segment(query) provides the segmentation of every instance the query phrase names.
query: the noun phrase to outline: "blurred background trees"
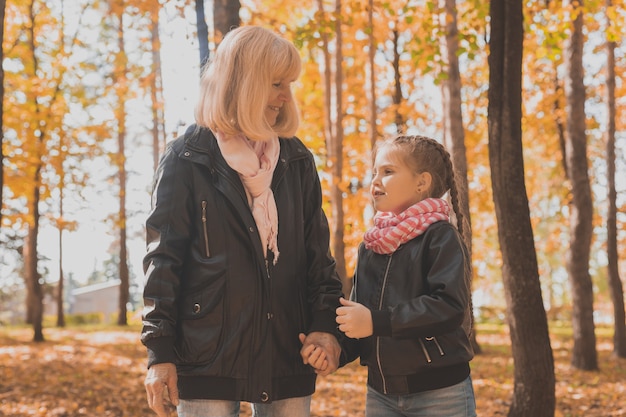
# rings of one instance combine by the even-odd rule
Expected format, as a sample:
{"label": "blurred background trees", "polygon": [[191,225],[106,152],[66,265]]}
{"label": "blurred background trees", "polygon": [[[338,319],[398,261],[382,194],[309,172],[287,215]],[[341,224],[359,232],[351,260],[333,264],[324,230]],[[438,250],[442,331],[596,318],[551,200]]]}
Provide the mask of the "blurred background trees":
{"label": "blurred background trees", "polygon": [[[372,146],[378,138],[400,132],[428,135],[442,141],[451,152],[459,179],[466,189],[463,204],[474,270],[474,313],[476,320],[529,324],[515,304],[537,311],[536,303],[522,304],[531,293],[548,323],[565,322],[574,329],[573,366],[583,369],[598,368],[594,332],[597,324],[614,326],[614,355],[626,357],[623,282],[626,224],[625,46],[621,29],[626,26],[626,7],[623,0],[503,2],[508,7],[519,7],[523,42],[519,54],[519,155],[499,155],[518,159],[494,161],[490,146],[516,140],[517,130],[490,130],[488,118],[495,117],[493,76],[509,89],[516,75],[505,67],[489,65],[492,48],[512,29],[507,25],[499,32],[489,2],[474,0],[317,0],[313,2],[254,0],[239,1],[65,0],[13,0],[0,2],[2,21],[2,119],[0,250],[0,321],[15,306],[13,294],[23,294],[23,320],[33,325],[35,340],[44,340],[42,319],[48,305],[45,294],[52,294],[57,325],[64,325],[65,281],[86,286],[89,277],[107,269],[106,279],[120,279],[118,324],[123,324],[140,308],[136,291],[142,286],[143,222],[149,209],[152,173],[165,144],[191,123],[199,71],[227,30],[245,23],[271,27],[296,43],[305,64],[295,90],[303,117],[298,134],[315,154],[325,195],[325,208],[332,226],[332,247],[346,292],[350,289],[357,247],[374,214],[368,196]],[[531,240],[507,250],[502,221],[511,222],[506,233]],[[512,268],[516,257],[533,260],[524,272]],[[91,271],[76,274],[76,262],[92,262]],[[517,220],[527,207],[530,229]],[[505,197],[507,191],[518,193],[518,207]],[[505,112],[499,120],[510,122],[515,115]],[[498,200],[510,210],[496,210]],[[503,183],[492,186],[494,175]]]}

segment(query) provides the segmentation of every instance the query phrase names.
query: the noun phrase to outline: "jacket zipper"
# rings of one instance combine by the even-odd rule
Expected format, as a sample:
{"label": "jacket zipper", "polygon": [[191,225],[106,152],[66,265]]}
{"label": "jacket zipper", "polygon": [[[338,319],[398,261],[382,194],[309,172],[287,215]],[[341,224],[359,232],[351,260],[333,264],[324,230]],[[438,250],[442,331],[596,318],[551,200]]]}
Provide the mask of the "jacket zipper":
{"label": "jacket zipper", "polygon": [[206,213],[207,205],[207,201],[202,200],[202,220],[204,237],[205,249],[205,253],[206,257],[210,257],[209,245],[208,240],[207,220]]}
{"label": "jacket zipper", "polygon": [[[383,373],[380,354],[380,337],[376,337],[376,354],[378,369],[381,376],[382,381],[383,385],[383,390],[384,394],[388,394],[387,390],[386,381],[385,377]],[[383,305],[383,301],[389,269],[393,254],[392,253],[389,257],[385,272],[384,277],[380,299],[379,304],[379,310],[382,310]]]}

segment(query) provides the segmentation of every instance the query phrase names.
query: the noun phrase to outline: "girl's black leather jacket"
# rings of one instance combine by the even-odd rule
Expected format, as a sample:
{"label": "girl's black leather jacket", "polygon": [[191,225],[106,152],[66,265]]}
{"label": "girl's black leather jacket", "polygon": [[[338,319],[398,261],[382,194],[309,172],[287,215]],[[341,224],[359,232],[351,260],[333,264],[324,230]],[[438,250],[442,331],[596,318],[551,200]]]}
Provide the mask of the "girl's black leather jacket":
{"label": "girl's black leather jacket", "polygon": [[344,350],[343,363],[349,362],[360,356],[361,364],[368,366],[368,385],[382,393],[400,395],[446,387],[463,381],[470,374],[469,363],[473,356],[473,351],[468,337],[471,317],[469,313],[471,272],[466,249],[456,229],[449,222],[438,222],[431,225],[425,233],[402,245],[392,255],[377,254],[361,245],[351,298],[371,309],[374,335],[357,341],[344,336],[343,344]]}
{"label": "girl's black leather jacket", "polygon": [[208,129],[194,126],[168,146],[155,175],[151,212],[146,222],[147,253],[144,259],[145,275],[143,327],[141,338],[148,351],[148,366],[159,363],[176,363],[180,396],[184,399],[199,398],[264,402],[312,394],[315,387],[315,372],[301,360],[299,334],[320,331],[336,334],[335,311],[341,291],[341,283],[336,274],[334,261],[329,252],[329,233],[327,220],[321,208],[322,195],[318,176],[312,155],[298,138],[280,139],[280,155],[271,186],[275,197],[279,217],[278,244],[280,254],[277,264],[265,259],[256,226],[239,176],[223,159],[214,136]]}

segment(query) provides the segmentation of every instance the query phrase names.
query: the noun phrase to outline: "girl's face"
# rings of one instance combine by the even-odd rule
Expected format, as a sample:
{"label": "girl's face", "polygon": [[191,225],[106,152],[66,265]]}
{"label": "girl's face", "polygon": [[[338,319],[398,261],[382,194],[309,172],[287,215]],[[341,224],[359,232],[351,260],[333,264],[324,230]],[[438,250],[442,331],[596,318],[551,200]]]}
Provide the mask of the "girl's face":
{"label": "girl's face", "polygon": [[293,81],[283,80],[278,80],[273,83],[270,92],[265,110],[265,117],[267,121],[271,126],[275,125],[282,106],[287,102],[292,101],[291,85]]}
{"label": "girl's face", "polygon": [[390,212],[397,215],[426,197],[431,178],[429,173],[425,172],[420,174],[414,172],[403,160],[399,153],[403,150],[383,145],[376,153],[373,169],[373,177],[370,189],[375,209],[381,212]]}

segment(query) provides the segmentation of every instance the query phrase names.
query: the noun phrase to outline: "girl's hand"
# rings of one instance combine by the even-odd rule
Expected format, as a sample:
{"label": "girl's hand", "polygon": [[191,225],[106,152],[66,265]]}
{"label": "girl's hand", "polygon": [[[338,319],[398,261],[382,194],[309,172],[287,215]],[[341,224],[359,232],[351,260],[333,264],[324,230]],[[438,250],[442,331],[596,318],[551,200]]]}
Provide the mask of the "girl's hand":
{"label": "girl's hand", "polygon": [[370,310],[361,304],[340,298],[341,307],[337,308],[336,313],[337,314],[336,321],[339,325],[339,330],[345,333],[348,337],[357,339],[371,336],[373,333],[373,324]]}

